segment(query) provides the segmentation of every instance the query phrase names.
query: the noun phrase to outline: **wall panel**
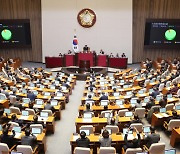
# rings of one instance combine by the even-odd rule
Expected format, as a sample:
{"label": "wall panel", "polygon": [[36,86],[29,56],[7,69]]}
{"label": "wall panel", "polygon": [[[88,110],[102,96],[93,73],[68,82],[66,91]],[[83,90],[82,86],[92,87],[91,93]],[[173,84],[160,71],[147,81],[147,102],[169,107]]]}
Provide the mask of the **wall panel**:
{"label": "wall panel", "polygon": [[180,49],[153,49],[144,49],[144,39],[145,19],[148,18],[165,18],[176,19],[180,19],[180,0],[133,0],[133,62],[140,62],[146,58],[147,57],[148,57],[153,60],[157,58],[157,57],[168,58],[172,58],[180,56]]}
{"label": "wall panel", "polygon": [[0,55],[6,58],[10,57],[12,58],[19,57],[24,61],[28,61],[41,62],[42,58],[42,37],[41,18],[41,0],[0,0],[0,19],[30,19],[31,29],[32,49],[17,49],[19,48],[13,49],[0,49]]}

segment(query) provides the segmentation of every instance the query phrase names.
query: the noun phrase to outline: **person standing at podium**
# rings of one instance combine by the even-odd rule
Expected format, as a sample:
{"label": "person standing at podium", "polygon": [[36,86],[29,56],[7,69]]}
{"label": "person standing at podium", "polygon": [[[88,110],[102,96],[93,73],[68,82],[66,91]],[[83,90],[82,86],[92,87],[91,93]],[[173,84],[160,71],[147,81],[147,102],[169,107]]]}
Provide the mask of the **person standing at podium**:
{"label": "person standing at podium", "polygon": [[86,44],[83,48],[83,52],[86,53],[87,53],[89,48]]}

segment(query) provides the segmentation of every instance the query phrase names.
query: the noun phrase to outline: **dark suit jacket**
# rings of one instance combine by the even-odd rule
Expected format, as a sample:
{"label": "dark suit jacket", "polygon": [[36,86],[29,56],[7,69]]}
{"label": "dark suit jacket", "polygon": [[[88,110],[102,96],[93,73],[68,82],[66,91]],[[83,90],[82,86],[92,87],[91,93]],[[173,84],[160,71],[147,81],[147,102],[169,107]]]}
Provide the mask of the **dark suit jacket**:
{"label": "dark suit jacket", "polygon": [[102,95],[99,100],[101,101],[102,100],[108,100],[108,96],[104,95]]}
{"label": "dark suit jacket", "polygon": [[85,139],[79,138],[76,140],[77,146],[78,147],[84,147],[89,148],[90,140],[86,137]]}
{"label": "dark suit jacket", "polygon": [[33,148],[35,146],[37,138],[35,137],[37,136],[23,136],[21,139],[21,144],[24,145],[29,145]]}
{"label": "dark suit jacket", "polygon": [[125,134],[124,140],[125,142],[126,149],[129,148],[139,148],[140,147],[140,143],[141,139],[140,134],[137,134],[138,138],[138,140],[137,145],[135,145],[131,142],[130,142],[127,140],[128,134]]}
{"label": "dark suit jacket", "polygon": [[16,135],[6,135],[2,134],[1,137],[1,141],[2,143],[6,143],[10,149],[14,144],[14,136]]}
{"label": "dark suit jacket", "polygon": [[155,91],[154,92],[153,91],[151,95],[153,98],[157,98],[155,97],[161,93],[159,91]]}
{"label": "dark suit jacket", "polygon": [[150,144],[157,143],[158,143],[160,139],[160,135],[158,134],[153,133],[153,134],[148,135],[145,139],[146,143],[146,145],[148,148],[152,145]]}
{"label": "dark suit jacket", "polygon": [[17,102],[15,102],[14,105],[14,107],[18,107],[21,111],[22,109],[22,104],[21,104]]}
{"label": "dark suit jacket", "polygon": [[45,110],[52,110],[53,113],[55,110],[53,106],[49,104],[46,104],[44,107]]}
{"label": "dark suit jacket", "polygon": [[36,95],[33,93],[28,93],[27,96],[31,101],[34,101],[36,99]]}

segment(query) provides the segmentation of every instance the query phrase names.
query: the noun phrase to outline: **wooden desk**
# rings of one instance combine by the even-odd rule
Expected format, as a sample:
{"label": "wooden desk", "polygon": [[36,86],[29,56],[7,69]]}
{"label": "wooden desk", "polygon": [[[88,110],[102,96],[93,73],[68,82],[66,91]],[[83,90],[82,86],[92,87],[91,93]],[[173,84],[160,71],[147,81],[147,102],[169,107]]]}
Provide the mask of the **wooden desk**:
{"label": "wooden desk", "polygon": [[180,142],[180,128],[173,128],[170,140],[170,145],[173,147],[175,147],[175,143]]}
{"label": "wooden desk", "polygon": [[[89,119],[87,120],[83,118],[76,118],[75,124],[76,126],[76,132],[79,133],[79,128],[83,125],[93,125],[95,128],[95,133],[100,133],[104,126],[105,127],[107,124],[107,118],[91,117],[93,118],[89,120]],[[118,125],[120,131],[123,129],[124,125],[130,122],[132,118],[133,117],[119,117],[118,124]]]}
{"label": "wooden desk", "polygon": [[0,100],[0,102],[3,106],[5,108],[9,108],[9,100]]}

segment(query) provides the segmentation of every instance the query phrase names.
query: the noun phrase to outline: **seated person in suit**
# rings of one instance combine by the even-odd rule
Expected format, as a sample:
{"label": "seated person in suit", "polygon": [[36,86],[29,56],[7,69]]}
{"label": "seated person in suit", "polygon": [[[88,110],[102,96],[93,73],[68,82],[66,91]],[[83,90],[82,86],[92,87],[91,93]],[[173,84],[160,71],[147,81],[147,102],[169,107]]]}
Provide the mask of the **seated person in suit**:
{"label": "seated person in suit", "polygon": [[87,99],[85,100],[88,101],[93,101],[92,96],[93,95],[89,94]]}
{"label": "seated person in suit", "polygon": [[155,90],[149,95],[151,96],[155,99],[157,95],[161,94],[160,93],[157,87],[156,87],[152,90]]}
{"label": "seated person in suit", "polygon": [[[135,129],[136,133],[137,133],[138,139],[134,138],[133,140],[129,141],[128,141],[127,137],[128,139],[128,132],[126,133],[124,139],[125,145],[124,146],[124,150],[128,149],[129,148],[139,148],[140,147],[140,143],[141,139],[140,135],[136,128],[134,128],[133,129]],[[130,129],[129,127],[128,131],[131,129],[132,129],[131,127]]]}
{"label": "seated person in suit", "polygon": [[30,90],[28,90],[27,97],[28,98],[32,101],[34,101],[36,99],[36,95]]}
{"label": "seated person in suit", "polygon": [[103,91],[102,94],[102,95],[99,99],[99,101],[104,100],[108,100],[108,95],[107,97]]}
{"label": "seated person in suit", "polygon": [[178,84],[176,83],[174,83],[174,86],[170,91],[171,94],[176,95],[178,90],[179,90]]}
{"label": "seated person in suit", "polygon": [[89,48],[86,44],[83,48],[83,52],[88,52]]}
{"label": "seated person in suit", "polygon": [[33,117],[33,121],[32,121],[28,123],[26,123],[26,127],[29,128],[30,128],[30,125],[33,124],[41,124],[43,127],[44,129],[46,126],[46,122],[44,121],[45,122],[41,121],[38,121],[38,115],[34,115]]}
{"label": "seated person in suit", "polygon": [[113,118],[108,117],[107,122],[108,125],[113,125],[114,126],[118,125],[118,116],[115,120],[114,116]]}
{"label": "seated person in suit", "polygon": [[171,116],[167,119],[167,123],[168,122],[173,119],[180,119],[180,117],[177,112],[178,111],[174,110],[172,112],[172,116]]}
{"label": "seated person in suit", "polygon": [[[30,129],[26,128],[25,131],[25,137],[24,135],[21,139],[21,144],[24,145],[29,145],[33,148],[34,148],[37,142],[37,139],[35,135],[34,137],[33,133],[32,135]],[[33,136],[30,136],[31,135]]]}
{"label": "seated person in suit", "polygon": [[148,103],[147,101],[146,108],[147,109],[149,109],[147,110],[151,109],[151,107],[155,105],[155,101],[153,97],[150,97],[150,101]]}
{"label": "seated person in suit", "polygon": [[87,103],[86,106],[86,110],[84,110],[84,113],[88,112],[92,112],[94,111],[89,108],[91,107],[89,103]]}
{"label": "seated person in suit", "polygon": [[151,127],[150,126],[151,134],[147,135],[144,139],[146,143],[146,145],[148,148],[152,145],[150,144],[157,143],[160,141],[160,135],[156,133],[155,132],[155,128]]}
{"label": "seated person in suit", "polygon": [[54,106],[51,105],[49,99],[44,107],[45,110],[52,110],[50,111],[55,112],[55,110]]}
{"label": "seated person in suit", "polygon": [[0,136],[1,142],[2,143],[6,143],[10,149],[14,144],[14,140],[15,132],[14,130],[12,131],[13,135],[8,135],[8,128],[4,128],[3,130],[3,134]]}
{"label": "seated person in suit", "polygon": [[23,107],[21,103],[20,102],[20,98],[18,97],[17,96],[16,101],[13,105],[15,106],[13,107],[18,107],[21,111]]}
{"label": "seated person in suit", "polygon": [[16,115],[17,114],[13,114],[11,117],[11,122],[15,122],[19,124],[21,127],[23,124],[23,120],[18,119]]}
{"label": "seated person in suit", "polygon": [[126,127],[129,127],[131,124],[136,123],[142,123],[142,122],[138,116],[139,115],[134,115],[134,117],[127,125],[126,123]]}
{"label": "seated person in suit", "polygon": [[77,147],[84,147],[89,148],[90,141],[86,136],[86,134],[83,130],[80,134],[80,139],[79,137],[76,141],[77,145]]}
{"label": "seated person in suit", "polygon": [[110,136],[109,138],[109,132],[105,129],[102,134],[102,136],[99,140],[101,148],[102,147],[111,147],[111,144],[112,140]]}

